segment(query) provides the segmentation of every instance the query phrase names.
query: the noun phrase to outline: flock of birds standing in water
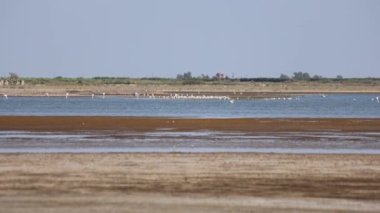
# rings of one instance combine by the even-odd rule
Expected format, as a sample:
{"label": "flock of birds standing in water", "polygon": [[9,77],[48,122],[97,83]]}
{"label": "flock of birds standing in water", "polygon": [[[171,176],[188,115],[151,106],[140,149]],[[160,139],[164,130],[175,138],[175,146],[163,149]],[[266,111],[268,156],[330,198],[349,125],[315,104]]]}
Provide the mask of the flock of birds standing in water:
{"label": "flock of birds standing in water", "polygon": [[[226,100],[233,104],[235,100],[228,96],[219,96],[193,95],[187,95],[171,94],[168,96],[161,96],[158,98],[165,99],[187,99],[194,100],[198,99],[209,100]],[[301,98],[297,97],[274,97],[270,98],[264,98],[264,100],[298,100]],[[380,97],[378,96],[370,99],[373,101],[377,101],[375,102],[380,103]],[[149,95],[145,96],[152,99],[157,97],[153,94]],[[8,101],[8,96],[7,94],[3,94],[3,98]],[[104,91],[101,95],[102,99],[106,99],[105,98],[106,95]],[[68,99],[70,95],[71,94],[67,93],[65,95],[65,99]],[[136,97],[140,97],[138,93],[134,93],[135,98]],[[50,97],[49,93],[45,93],[45,97]],[[91,98],[93,99],[95,98],[95,94],[91,94]],[[321,97],[326,99],[326,95],[322,94]],[[353,98],[353,101],[356,101],[356,98]]]}

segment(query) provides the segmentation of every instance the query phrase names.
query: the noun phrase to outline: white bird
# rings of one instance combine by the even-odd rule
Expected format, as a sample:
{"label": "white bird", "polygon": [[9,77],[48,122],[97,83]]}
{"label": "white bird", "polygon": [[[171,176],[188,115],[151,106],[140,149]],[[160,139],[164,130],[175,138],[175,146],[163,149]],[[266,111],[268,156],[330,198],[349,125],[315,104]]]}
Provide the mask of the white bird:
{"label": "white bird", "polygon": [[94,94],[92,94],[92,99],[94,99]]}
{"label": "white bird", "polygon": [[69,93],[66,93],[65,98],[68,99]]}
{"label": "white bird", "polygon": [[105,92],[102,93],[102,97],[104,100],[105,96]]}
{"label": "white bird", "polygon": [[49,93],[45,93],[46,96],[49,97]]}
{"label": "white bird", "polygon": [[228,101],[232,104],[234,103],[234,100],[232,99]]}
{"label": "white bird", "polygon": [[376,97],[377,102],[380,103],[379,97]]}
{"label": "white bird", "polygon": [[321,97],[324,98],[327,96],[323,94],[322,93]]}
{"label": "white bird", "polygon": [[5,94],[3,95],[5,99],[9,99],[8,98],[7,94]]}

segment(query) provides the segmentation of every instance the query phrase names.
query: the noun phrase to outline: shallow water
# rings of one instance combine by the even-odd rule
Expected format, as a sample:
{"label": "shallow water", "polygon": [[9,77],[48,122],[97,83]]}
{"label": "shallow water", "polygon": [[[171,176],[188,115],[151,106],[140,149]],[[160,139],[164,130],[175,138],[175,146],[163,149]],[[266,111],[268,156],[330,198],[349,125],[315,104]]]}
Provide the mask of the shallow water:
{"label": "shallow water", "polygon": [[236,100],[233,104],[226,100],[186,100],[131,98],[120,96],[108,96],[104,99],[100,98],[91,99],[91,97],[71,97],[67,100],[63,97],[10,97],[7,99],[0,100],[0,115],[83,115],[134,116],[175,117],[216,118],[240,118],[247,117],[252,118],[269,117],[273,118],[286,117],[318,117],[341,118],[380,118],[380,103],[373,99],[380,94],[338,94],[334,95],[328,95],[324,98],[319,95],[310,95],[300,96],[291,100],[268,100],[262,99],[240,100]]}
{"label": "shallow water", "polygon": [[0,153],[105,153],[116,152],[120,153],[141,152],[183,152],[188,153],[223,152],[246,152],[271,153],[338,154],[380,154],[380,134],[368,133],[330,132],[315,132],[311,133],[299,132],[277,133],[251,133],[203,131],[187,132],[172,132],[162,131],[142,133],[132,132],[78,132],[74,133],[58,132],[40,132],[40,133],[20,131],[0,131]]}

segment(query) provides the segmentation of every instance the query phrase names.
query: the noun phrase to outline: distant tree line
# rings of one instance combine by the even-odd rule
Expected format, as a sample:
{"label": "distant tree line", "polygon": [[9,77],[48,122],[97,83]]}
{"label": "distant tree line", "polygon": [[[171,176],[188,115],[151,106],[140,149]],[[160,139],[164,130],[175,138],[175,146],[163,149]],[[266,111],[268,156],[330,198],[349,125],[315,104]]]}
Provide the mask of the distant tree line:
{"label": "distant tree line", "polygon": [[[326,79],[326,78],[320,75],[315,75],[311,76],[309,73],[305,72],[304,72],[298,71],[300,72],[294,72],[292,77],[287,76],[289,75],[281,74],[279,79],[286,80],[303,81],[316,81],[324,79]],[[343,79],[343,77],[342,75],[338,75],[335,79],[339,79],[339,80]]]}
{"label": "distant tree line", "polygon": [[217,72],[214,76],[210,77],[211,76],[204,74],[199,75],[201,76],[193,76],[191,72],[186,72],[182,74],[177,74],[177,75],[176,79],[179,80],[197,79],[208,80],[226,80],[230,79],[230,77],[223,73]]}
{"label": "distant tree line", "polygon": [[226,75],[222,73],[216,73],[214,76],[210,77],[210,76],[206,74],[202,74],[199,76],[193,76],[191,72],[190,71],[182,74],[177,74],[176,80],[181,81],[182,81],[183,84],[198,84],[203,82],[222,81],[229,80],[230,78]]}
{"label": "distant tree line", "polygon": [[329,78],[318,75],[311,75],[307,72],[295,72],[290,76],[282,73],[279,77],[267,78],[269,77],[243,78],[232,78],[222,73],[217,73],[212,76],[206,74],[202,74],[198,76],[194,76],[190,71],[178,75],[174,78],[149,77],[145,78],[114,77],[99,76],[90,78],[79,77],[77,78],[71,78],[59,76],[52,78],[22,78],[16,73],[9,73],[9,76],[1,78],[0,80],[7,81],[7,85],[20,85],[21,80],[27,84],[40,84],[63,85],[67,84],[70,85],[74,84],[83,85],[93,85],[116,84],[203,84],[207,83],[214,84],[232,84],[235,82],[286,82],[309,81],[332,82],[369,82],[380,81],[378,78],[345,78],[341,75],[338,75],[334,78]]}
{"label": "distant tree line", "polygon": [[337,77],[335,78],[326,78],[320,75],[311,75],[307,72],[304,72],[300,71],[298,72],[294,72],[292,76],[289,76],[285,74],[281,74],[280,77],[276,78],[261,77],[251,78],[239,78],[233,79],[228,77],[228,76],[221,73],[218,73],[211,77],[208,76],[203,74],[199,76],[195,77],[193,76],[191,72],[186,72],[182,74],[178,74],[175,80],[179,80],[184,82],[185,83],[204,81],[230,81],[251,82],[249,81],[258,82],[275,82],[298,81],[313,81],[330,80],[339,81],[344,79],[342,75],[335,76]]}
{"label": "distant tree line", "polygon": [[238,80],[242,82],[277,82],[296,81],[341,81],[345,78],[341,75],[336,76],[336,78],[327,78],[320,75],[315,75],[311,76],[309,73],[300,71],[298,72],[294,72],[292,76],[289,76],[285,74],[281,74],[278,78],[267,78],[263,77],[255,78],[239,78]]}

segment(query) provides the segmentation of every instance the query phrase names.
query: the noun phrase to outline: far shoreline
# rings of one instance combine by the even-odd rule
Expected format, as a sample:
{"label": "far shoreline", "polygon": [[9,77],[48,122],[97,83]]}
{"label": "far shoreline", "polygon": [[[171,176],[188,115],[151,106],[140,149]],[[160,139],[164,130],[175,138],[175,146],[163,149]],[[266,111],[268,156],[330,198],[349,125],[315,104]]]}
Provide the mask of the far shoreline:
{"label": "far shoreline", "polygon": [[70,97],[83,97],[95,95],[96,96],[102,96],[104,92],[106,96],[146,96],[153,95],[157,97],[174,95],[174,94],[194,96],[211,95],[227,96],[234,99],[243,99],[266,98],[292,96],[296,95],[333,94],[380,94],[380,83],[376,81],[372,82],[315,82],[311,81],[307,82],[234,82],[220,82],[216,84],[172,84],[159,81],[149,81],[133,84],[55,84],[51,83],[47,84],[34,84],[16,85],[0,86],[0,95],[6,94],[9,97],[15,96],[26,97],[41,97],[45,96],[56,97],[65,97],[67,92]]}

